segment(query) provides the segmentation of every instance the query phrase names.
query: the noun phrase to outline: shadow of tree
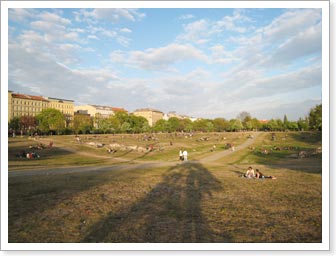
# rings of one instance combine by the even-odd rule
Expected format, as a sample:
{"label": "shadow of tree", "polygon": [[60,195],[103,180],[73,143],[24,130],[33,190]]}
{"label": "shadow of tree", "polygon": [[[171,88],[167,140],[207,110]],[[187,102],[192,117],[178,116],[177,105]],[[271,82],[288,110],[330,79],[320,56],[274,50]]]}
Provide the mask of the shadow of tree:
{"label": "shadow of tree", "polygon": [[214,235],[209,227],[206,219],[202,214],[201,204],[204,197],[211,197],[212,191],[217,190],[221,188],[221,184],[205,167],[198,163],[194,162],[190,162],[177,165],[168,169],[163,178],[163,181],[156,186],[143,198],[133,205],[120,212],[114,213],[111,212],[108,217],[94,224],[90,229],[89,234],[80,242],[212,242]]}
{"label": "shadow of tree", "polygon": [[288,135],[294,139],[294,140],[307,143],[321,143],[322,141],[322,132],[313,132],[305,131],[307,132],[295,133],[291,133]]}

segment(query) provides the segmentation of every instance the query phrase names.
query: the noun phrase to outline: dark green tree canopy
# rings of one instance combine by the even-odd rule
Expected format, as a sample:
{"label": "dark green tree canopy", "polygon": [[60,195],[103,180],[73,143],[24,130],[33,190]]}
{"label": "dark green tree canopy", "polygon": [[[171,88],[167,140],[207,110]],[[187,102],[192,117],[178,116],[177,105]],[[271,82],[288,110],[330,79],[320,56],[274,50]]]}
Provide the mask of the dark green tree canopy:
{"label": "dark green tree canopy", "polygon": [[318,130],[321,131],[322,129],[322,104],[320,104],[311,109],[309,115],[309,125],[310,129],[314,130]]}

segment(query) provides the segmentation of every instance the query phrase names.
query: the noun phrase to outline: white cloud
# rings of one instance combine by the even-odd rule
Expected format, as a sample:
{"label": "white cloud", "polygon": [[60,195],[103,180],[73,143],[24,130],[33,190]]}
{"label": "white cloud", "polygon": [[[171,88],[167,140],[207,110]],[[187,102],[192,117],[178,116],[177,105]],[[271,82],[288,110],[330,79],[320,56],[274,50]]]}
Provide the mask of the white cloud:
{"label": "white cloud", "polygon": [[[181,42],[185,41],[192,42],[198,44],[203,44],[209,42],[214,38],[211,37],[217,37],[226,31],[230,31],[240,33],[244,33],[250,28],[245,24],[253,21],[251,19],[241,14],[240,11],[236,11],[230,16],[228,15],[219,20],[214,21],[212,20],[201,19],[187,24],[183,26],[184,31],[182,34],[178,35],[176,41]],[[241,24],[244,23],[244,26],[238,24]]]}
{"label": "white cloud", "polygon": [[247,98],[245,99],[252,98],[264,97],[266,96],[271,97],[275,95],[286,93],[317,86],[321,86],[322,77],[321,66],[315,67],[307,67],[300,70],[289,73],[279,75],[270,77],[259,77],[255,75],[247,80],[245,85],[237,87],[238,88],[231,92],[232,97],[241,98],[239,99]]}
{"label": "white cloud", "polygon": [[117,32],[116,31],[108,30],[104,30],[100,33],[103,35],[108,37],[115,38],[117,36]]}
{"label": "white cloud", "polygon": [[132,33],[132,30],[128,28],[123,28],[119,30],[121,31],[119,32],[126,33]]}
{"label": "white cloud", "polygon": [[[90,11],[85,10],[87,9],[80,10],[80,11],[75,13],[76,15],[76,19],[77,21],[81,21],[85,20],[90,22],[94,22],[95,19],[96,20],[103,20],[114,23],[121,22],[119,21],[125,20],[134,22],[143,19],[145,16],[145,14],[141,12],[136,9],[113,8],[98,8]],[[90,19],[94,19],[94,20],[90,20]]]}
{"label": "white cloud", "polygon": [[[118,81],[118,77],[113,70],[107,69],[94,70],[90,69],[75,70],[71,69],[64,64],[58,63],[44,55],[34,53],[30,53],[19,47],[10,47],[9,56],[9,82],[9,88],[15,91],[30,94],[37,93],[37,88],[39,88],[38,93],[42,95],[71,99],[76,99],[85,98],[85,95],[90,96],[91,103],[95,103],[98,98],[102,101],[101,96],[101,92],[103,89],[107,99],[110,96],[110,100],[117,96],[117,91],[105,91],[105,85]],[[98,91],[94,94],[87,94],[92,88],[93,85]]]}
{"label": "white cloud", "polygon": [[289,37],[293,36],[310,27],[315,25],[317,21],[321,19],[321,9],[301,9],[297,10],[291,10],[287,11],[278,17],[273,20],[270,25],[258,30],[265,35],[266,39],[272,41],[276,41],[283,40]]}
{"label": "white cloud", "polygon": [[211,47],[210,48],[210,49],[212,53],[211,57],[212,57],[211,63],[216,63],[227,64],[231,63],[235,61],[239,61],[240,59],[236,56],[233,55],[235,54],[231,51],[227,51],[223,45],[218,44]]}
{"label": "white cloud", "polygon": [[116,50],[116,51],[111,52],[110,56],[110,60],[114,63],[125,63],[127,60],[126,52],[124,52],[120,50]]}
{"label": "white cloud", "polygon": [[178,18],[181,20],[193,19],[195,16],[191,14],[184,14],[186,15],[182,15]]}
{"label": "white cloud", "polygon": [[267,59],[263,65],[280,65],[284,64],[287,65],[300,58],[309,56],[312,54],[321,54],[322,44],[322,38],[321,23],[313,27],[310,27],[304,31],[302,31],[294,36],[290,38],[276,49],[272,55]]}
{"label": "white cloud", "polygon": [[99,38],[95,35],[88,35],[88,37],[86,38],[90,39],[99,40]]}
{"label": "white cloud", "polygon": [[[24,31],[19,37],[20,42],[19,42],[26,50],[31,51],[33,51],[37,48],[35,47],[42,48],[43,48],[46,43],[45,37],[36,32],[31,30],[28,31]],[[12,44],[12,42],[9,42],[9,44]]]}
{"label": "white cloud", "polygon": [[150,48],[143,51],[133,51],[126,53],[127,52],[116,51],[112,52],[110,56],[112,61],[123,62],[125,64],[136,68],[148,70],[168,70],[173,65],[178,62],[184,61],[193,60],[207,61],[207,56],[202,52],[194,47],[190,45],[171,44],[166,46],[158,48]]}
{"label": "white cloud", "polygon": [[[96,26],[89,26],[88,31],[90,31],[90,33],[93,33],[88,37],[91,39],[99,39],[103,37],[115,40],[117,42],[121,45],[125,47],[129,46],[131,40],[128,34],[132,31],[127,31],[127,29],[118,30],[110,29],[106,29],[102,27]],[[122,32],[122,34],[120,33],[118,32]]]}
{"label": "white cloud", "polygon": [[[79,44],[72,42],[77,42],[77,34],[73,32],[68,33],[65,31],[62,35],[62,39],[56,34],[50,34],[46,33],[42,34],[29,30],[30,31],[25,31],[20,35],[18,39],[18,43],[10,42],[9,45],[19,44],[25,51],[33,53],[42,54],[48,56],[53,59],[66,63],[73,63],[78,61],[76,54],[79,50],[84,50]],[[69,41],[69,43],[66,42]]]}
{"label": "white cloud", "polygon": [[83,48],[79,45],[75,44],[60,44],[59,49],[63,51],[70,51],[79,50]]}
{"label": "white cloud", "polygon": [[173,97],[174,98],[193,98],[197,95],[202,93],[206,88],[205,87],[206,84],[209,84],[210,77],[210,73],[205,70],[201,69],[197,69],[190,72],[185,75],[165,77],[160,79],[157,83],[162,85],[163,93]]}
{"label": "white cloud", "polygon": [[120,34],[117,38],[117,42],[121,45],[125,47],[128,47],[130,45],[131,39],[127,37],[123,36],[120,36]]}
{"label": "white cloud", "polygon": [[35,17],[35,11],[31,9],[23,8],[10,8],[8,12],[8,17],[10,21],[19,22],[24,22],[29,19]]}
{"label": "white cloud", "polygon": [[[171,34],[171,40],[162,45],[153,44],[152,48],[126,51],[114,46],[114,41],[129,48],[131,39],[138,43],[135,33],[124,25],[119,26],[111,24],[122,21],[135,22],[143,18],[142,11],[129,9],[83,10],[77,12],[77,21],[81,21],[85,18],[90,22],[78,24],[73,20],[63,18],[61,14],[33,11],[26,12],[14,9],[9,17],[13,20],[25,20],[25,31],[18,26],[10,33],[9,50],[9,85],[12,90],[27,93],[47,95],[64,98],[74,99],[76,104],[80,103],[103,104],[123,107],[129,110],[150,106],[165,111],[175,110],[182,113],[194,116],[214,117],[219,116],[227,118],[235,117],[241,110],[251,110],[251,114],[261,118],[267,118],[276,112],[282,115],[281,108],[299,107],[301,102],[291,104],[294,100],[288,97],[298,98],[311,103],[319,99],[310,97],[313,93],[317,95],[321,86],[321,63],[319,55],[321,51],[321,14],[319,10],[288,10],[265,27],[255,30],[249,24],[253,22],[239,11],[218,20],[212,20],[209,16],[192,22],[185,17],[188,23],[183,26],[184,33],[177,36]],[[104,64],[104,68],[78,68],[75,64],[87,65],[78,58],[89,58],[94,55],[85,56],[85,51],[95,52],[97,59],[92,59],[92,67],[97,63]],[[108,45],[111,52],[106,61],[106,55],[95,46],[93,40],[98,40],[99,45]],[[121,77],[122,72],[132,78]],[[21,16],[13,18],[15,13]],[[249,29],[251,33],[243,34]],[[291,112],[295,117],[295,109]],[[305,95],[309,90],[310,96]]]}
{"label": "white cloud", "polygon": [[224,17],[220,20],[214,23],[213,29],[213,33],[217,32],[220,33],[226,30],[241,33],[245,33],[247,30],[246,23],[244,26],[240,26],[237,24],[244,22],[251,22],[251,19],[243,15],[241,15],[240,11],[236,10],[233,14],[232,16],[226,16]]}
{"label": "white cloud", "polygon": [[177,41],[184,41],[193,42],[197,44],[201,44],[207,42],[209,37],[211,36],[211,33],[209,29],[210,24],[209,21],[205,20],[206,19],[202,19],[197,21],[196,21],[183,26],[184,28],[184,33],[180,35],[177,37]]}
{"label": "white cloud", "polygon": [[54,13],[48,12],[42,12],[44,13],[40,13],[37,17],[44,21],[54,24],[57,24],[66,26],[71,24],[71,21],[68,19],[62,17]]}
{"label": "white cloud", "polygon": [[119,80],[118,76],[112,71],[108,69],[94,69],[96,70],[88,69],[82,69],[78,70],[72,70],[73,73],[80,76],[86,77],[89,79],[93,79],[97,81],[98,82],[108,82],[116,80]]}

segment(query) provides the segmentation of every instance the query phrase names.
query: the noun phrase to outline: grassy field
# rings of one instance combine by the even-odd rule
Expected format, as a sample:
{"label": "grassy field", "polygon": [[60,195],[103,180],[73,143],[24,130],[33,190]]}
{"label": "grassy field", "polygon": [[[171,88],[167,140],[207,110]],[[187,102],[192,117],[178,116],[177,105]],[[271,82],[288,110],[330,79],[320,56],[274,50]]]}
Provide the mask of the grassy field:
{"label": "grassy field", "polygon": [[[81,136],[81,143],[76,142],[74,136],[57,136],[41,138],[37,141],[26,138],[9,138],[9,242],[187,242],[221,242],[242,243],[246,242],[261,243],[277,242],[300,243],[313,243],[322,241],[322,172],[321,133],[276,133],[276,139],[272,139],[271,133],[254,133],[253,141],[248,138],[249,133],[182,134],[159,134],[151,137],[143,135],[117,135]],[[51,139],[54,143],[53,147],[36,151],[42,156],[38,159],[25,159],[14,156],[19,152],[40,143],[48,144]],[[250,165],[261,170],[264,174],[276,176],[278,179],[247,179],[239,177]],[[183,163],[178,161],[178,152],[180,148],[188,149],[190,161]],[[107,148],[114,144],[123,145],[114,154],[107,153]],[[80,172],[70,172],[81,166],[92,166],[92,171]],[[139,152],[134,146],[145,148],[153,144],[153,151]],[[214,154],[220,154],[220,158],[213,162],[203,160]],[[236,145],[237,151],[226,149],[228,143]],[[238,148],[249,140],[253,143],[247,147]],[[67,171],[59,171],[56,167],[65,167]],[[98,166],[103,166],[103,170],[93,170]],[[305,152],[303,157],[298,157],[301,152]]]}

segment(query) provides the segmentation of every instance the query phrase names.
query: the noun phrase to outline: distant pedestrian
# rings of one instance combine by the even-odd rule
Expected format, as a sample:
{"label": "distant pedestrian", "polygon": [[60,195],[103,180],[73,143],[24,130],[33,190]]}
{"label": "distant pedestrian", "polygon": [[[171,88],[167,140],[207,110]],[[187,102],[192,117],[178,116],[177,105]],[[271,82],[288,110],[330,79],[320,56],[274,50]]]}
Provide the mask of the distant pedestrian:
{"label": "distant pedestrian", "polygon": [[185,160],[183,158],[183,153],[182,148],[179,152],[179,160],[181,161]]}
{"label": "distant pedestrian", "polygon": [[185,149],[183,152],[183,160],[186,161],[188,160],[188,153]]}

